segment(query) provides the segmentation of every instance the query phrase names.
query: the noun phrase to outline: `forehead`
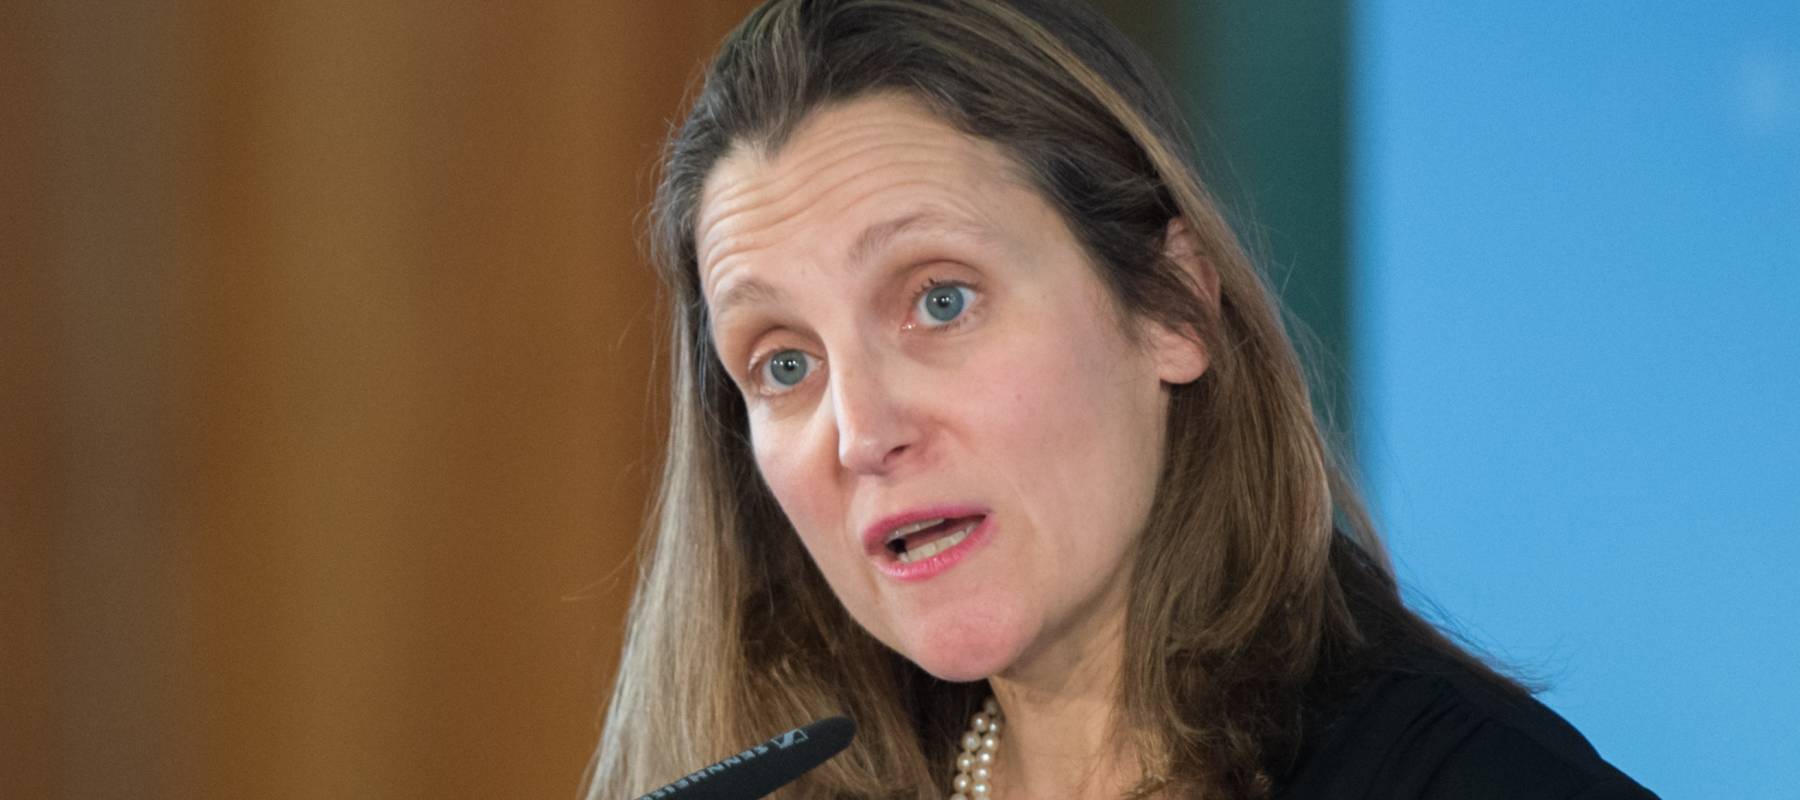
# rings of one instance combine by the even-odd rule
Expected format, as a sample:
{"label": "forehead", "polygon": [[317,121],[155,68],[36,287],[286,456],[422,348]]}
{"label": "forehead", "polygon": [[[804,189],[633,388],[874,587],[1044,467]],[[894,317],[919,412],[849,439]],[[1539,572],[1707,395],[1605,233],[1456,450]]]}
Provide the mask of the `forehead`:
{"label": "forehead", "polygon": [[815,248],[842,255],[872,225],[910,215],[949,228],[980,229],[995,221],[993,214],[1007,196],[1026,187],[1013,161],[995,144],[958,132],[916,101],[901,95],[886,94],[844,102],[815,111],[776,152],[740,143],[717,163],[704,184],[695,230],[697,264],[703,284],[709,286],[744,263],[773,251]]}

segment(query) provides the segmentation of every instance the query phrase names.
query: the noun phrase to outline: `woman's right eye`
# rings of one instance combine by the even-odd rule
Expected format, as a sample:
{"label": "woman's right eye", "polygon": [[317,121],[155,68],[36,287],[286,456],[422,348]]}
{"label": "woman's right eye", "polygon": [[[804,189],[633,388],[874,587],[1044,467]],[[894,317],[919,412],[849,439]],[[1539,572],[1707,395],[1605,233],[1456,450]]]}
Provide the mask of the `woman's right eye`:
{"label": "woman's right eye", "polygon": [[814,358],[799,349],[785,349],[776,352],[763,359],[757,371],[759,388],[766,394],[782,394],[801,383],[814,368]]}

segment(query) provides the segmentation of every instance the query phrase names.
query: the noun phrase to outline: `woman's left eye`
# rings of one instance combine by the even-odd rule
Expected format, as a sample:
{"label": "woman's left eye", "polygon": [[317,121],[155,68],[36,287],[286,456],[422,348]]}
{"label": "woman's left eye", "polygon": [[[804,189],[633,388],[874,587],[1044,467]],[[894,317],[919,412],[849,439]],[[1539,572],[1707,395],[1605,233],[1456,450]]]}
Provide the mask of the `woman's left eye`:
{"label": "woman's left eye", "polygon": [[928,327],[942,327],[956,321],[975,299],[975,292],[970,286],[956,283],[930,284],[921,294],[917,302],[918,318],[919,324]]}

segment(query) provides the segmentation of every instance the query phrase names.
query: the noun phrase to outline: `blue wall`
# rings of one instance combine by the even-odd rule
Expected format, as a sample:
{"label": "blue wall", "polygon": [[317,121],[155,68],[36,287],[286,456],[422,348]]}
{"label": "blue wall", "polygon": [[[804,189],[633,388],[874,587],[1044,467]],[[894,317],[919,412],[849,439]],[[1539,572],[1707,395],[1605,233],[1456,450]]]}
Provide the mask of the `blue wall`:
{"label": "blue wall", "polygon": [[1433,601],[1478,642],[1554,687],[1543,698],[1584,730],[1602,753],[1666,797],[1800,798],[1800,321],[1800,2],[1361,4],[1353,16],[1353,393],[1360,457],[1379,516],[1413,597]]}

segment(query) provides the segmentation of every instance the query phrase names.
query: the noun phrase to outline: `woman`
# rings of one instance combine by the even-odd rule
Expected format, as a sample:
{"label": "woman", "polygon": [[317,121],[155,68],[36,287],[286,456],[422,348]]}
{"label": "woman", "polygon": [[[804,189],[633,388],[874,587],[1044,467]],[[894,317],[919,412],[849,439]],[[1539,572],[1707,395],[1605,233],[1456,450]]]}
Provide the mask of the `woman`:
{"label": "woman", "polygon": [[1051,0],[771,0],[728,37],[667,155],[653,219],[657,262],[674,297],[672,430],[652,538],[591,783],[594,798],[640,793],[789,725],[844,712],[861,728],[853,747],[794,785],[795,797],[1405,797],[1648,797],[1524,691],[1452,644],[1403,605],[1356,496],[1324,443],[1275,303],[1197,179],[1174,104],[1136,51],[1091,10]]}

